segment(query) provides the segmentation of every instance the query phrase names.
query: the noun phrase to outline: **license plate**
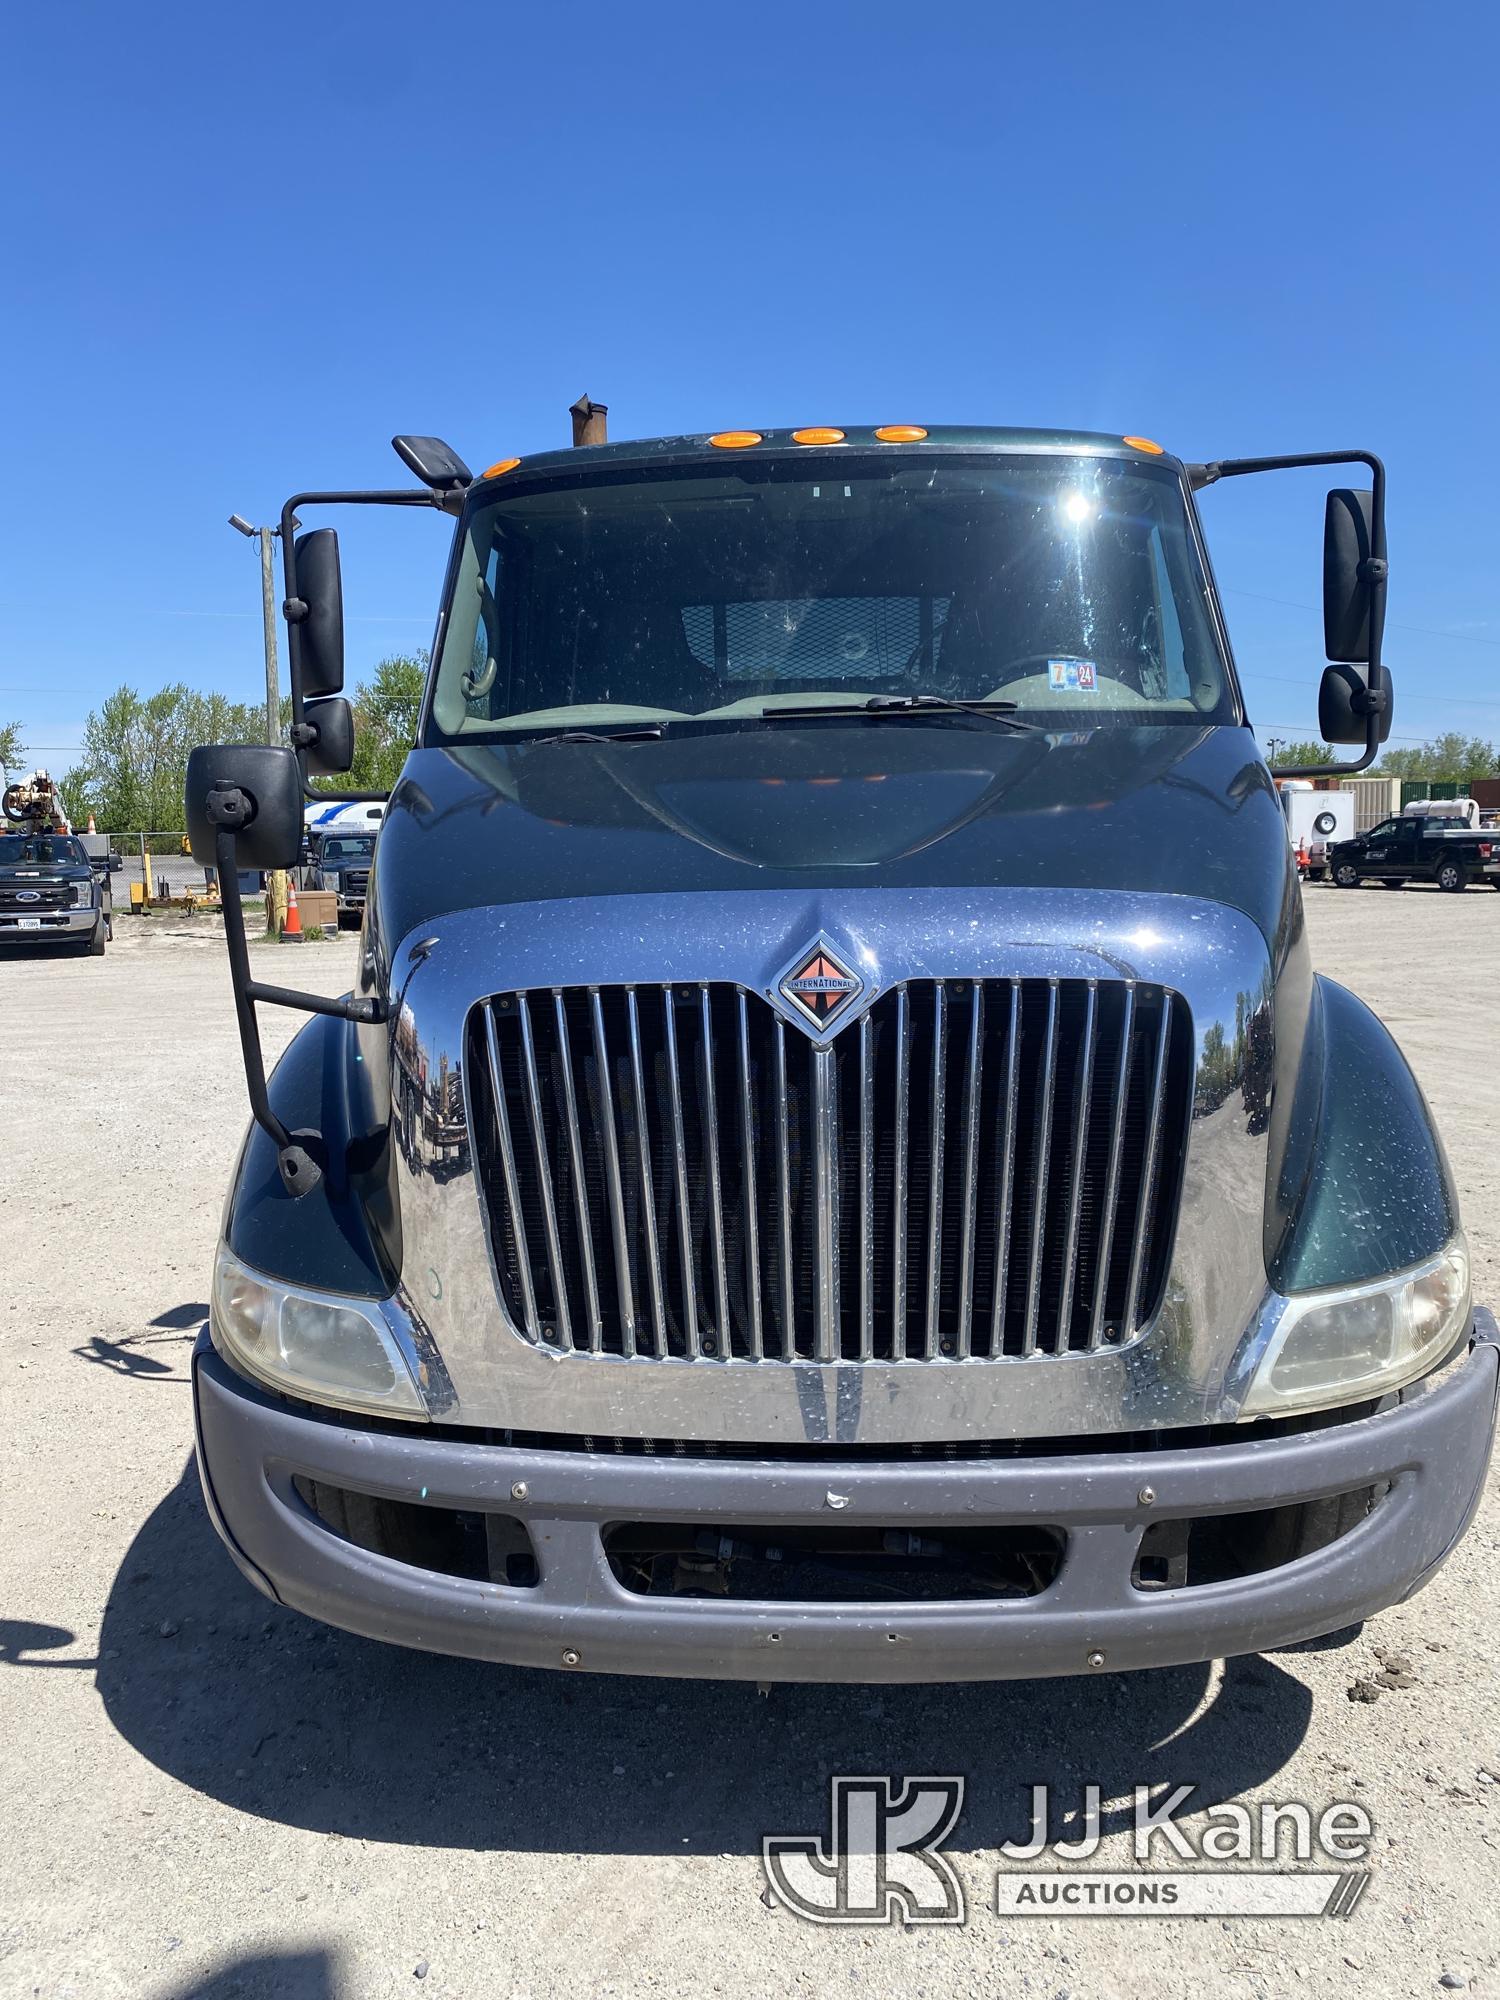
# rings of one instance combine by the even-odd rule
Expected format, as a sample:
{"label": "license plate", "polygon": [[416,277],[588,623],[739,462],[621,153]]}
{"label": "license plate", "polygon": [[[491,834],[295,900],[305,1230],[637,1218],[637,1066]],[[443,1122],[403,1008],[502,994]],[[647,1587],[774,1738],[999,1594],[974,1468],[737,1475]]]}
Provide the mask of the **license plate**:
{"label": "license plate", "polygon": [[18,921],[18,929],[25,931],[39,930],[42,926],[42,920],[38,917],[21,917]]}

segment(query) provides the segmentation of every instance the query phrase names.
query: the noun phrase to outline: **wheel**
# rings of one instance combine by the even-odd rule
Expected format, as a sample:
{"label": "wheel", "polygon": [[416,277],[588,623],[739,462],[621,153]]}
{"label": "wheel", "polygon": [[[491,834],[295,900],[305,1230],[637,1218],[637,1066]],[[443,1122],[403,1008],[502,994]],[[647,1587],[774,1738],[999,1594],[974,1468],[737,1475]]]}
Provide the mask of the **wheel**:
{"label": "wheel", "polygon": [[96,925],[90,936],[87,947],[88,956],[104,956],[106,947],[106,928],[102,919]]}
{"label": "wheel", "polygon": [[1466,873],[1462,865],[1455,860],[1448,860],[1440,864],[1436,876],[1438,886],[1445,891],[1454,892],[1463,890],[1466,886],[1467,880]]}
{"label": "wheel", "polygon": [[1351,862],[1342,862],[1333,869],[1333,878],[1337,886],[1344,888],[1354,888],[1359,886],[1360,876],[1356,867]]}
{"label": "wheel", "polygon": [[1387,878],[1384,882],[1384,886],[1391,889],[1399,889],[1405,886],[1405,878]]}

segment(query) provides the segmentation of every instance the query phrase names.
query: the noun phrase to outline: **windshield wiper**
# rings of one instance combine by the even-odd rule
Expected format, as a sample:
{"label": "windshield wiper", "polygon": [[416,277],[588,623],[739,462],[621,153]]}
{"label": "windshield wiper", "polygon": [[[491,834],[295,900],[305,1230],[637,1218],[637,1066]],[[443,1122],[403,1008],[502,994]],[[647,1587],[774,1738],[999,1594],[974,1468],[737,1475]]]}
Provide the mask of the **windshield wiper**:
{"label": "windshield wiper", "polygon": [[571,729],[527,735],[517,739],[529,743],[580,745],[660,740],[664,733],[664,725],[657,723],[621,727],[613,730]]}
{"label": "windshield wiper", "polygon": [[1019,704],[1013,702],[983,699],[966,700],[925,693],[909,695],[876,695],[857,702],[786,707],[764,711],[757,721],[774,721],[782,718],[805,719],[831,715],[867,715],[883,719],[946,713],[979,715],[1018,731],[1034,733],[1039,725],[1023,721],[1014,713]]}

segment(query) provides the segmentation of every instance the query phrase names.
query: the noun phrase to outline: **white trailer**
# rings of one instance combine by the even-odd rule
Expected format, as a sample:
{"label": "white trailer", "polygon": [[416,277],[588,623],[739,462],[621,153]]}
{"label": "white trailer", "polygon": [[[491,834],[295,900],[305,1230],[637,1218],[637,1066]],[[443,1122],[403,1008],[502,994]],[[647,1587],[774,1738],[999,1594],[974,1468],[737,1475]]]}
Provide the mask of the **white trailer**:
{"label": "white trailer", "polygon": [[1330,842],[1351,838],[1356,830],[1355,799],[1348,791],[1317,790],[1305,781],[1287,780],[1278,788],[1299,875],[1323,880],[1327,872],[1327,849]]}

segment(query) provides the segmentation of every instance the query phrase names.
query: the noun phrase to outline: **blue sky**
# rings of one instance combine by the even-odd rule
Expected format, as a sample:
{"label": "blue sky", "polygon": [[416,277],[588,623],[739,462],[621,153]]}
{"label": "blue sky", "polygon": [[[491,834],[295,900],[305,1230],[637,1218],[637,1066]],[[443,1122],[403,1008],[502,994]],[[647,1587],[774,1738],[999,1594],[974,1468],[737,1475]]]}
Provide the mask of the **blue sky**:
{"label": "blue sky", "polygon": [[[262,684],[256,558],[225,517],[269,518],[294,487],[400,482],[388,439],[398,429],[444,434],[473,465],[566,441],[566,405],[583,389],[608,402],[615,437],[755,424],[885,421],[1039,423],[1148,434],[1189,458],[1369,444],[1389,462],[1396,739],[1461,727],[1500,739],[1500,624],[1493,601],[1497,438],[1496,15],[1472,6],[1049,7],[760,0],[754,5],[336,7],[311,3],[280,16],[249,8],[26,6],[11,21],[4,154],[6,462],[0,531],[0,710],[56,770],[108,689],[178,679],[251,699]],[[1218,487],[1202,503],[1243,675],[1261,735],[1311,732],[1319,665],[1322,478],[1301,473]],[[341,522],[352,670],[430,636],[447,522],[393,513]]]}

